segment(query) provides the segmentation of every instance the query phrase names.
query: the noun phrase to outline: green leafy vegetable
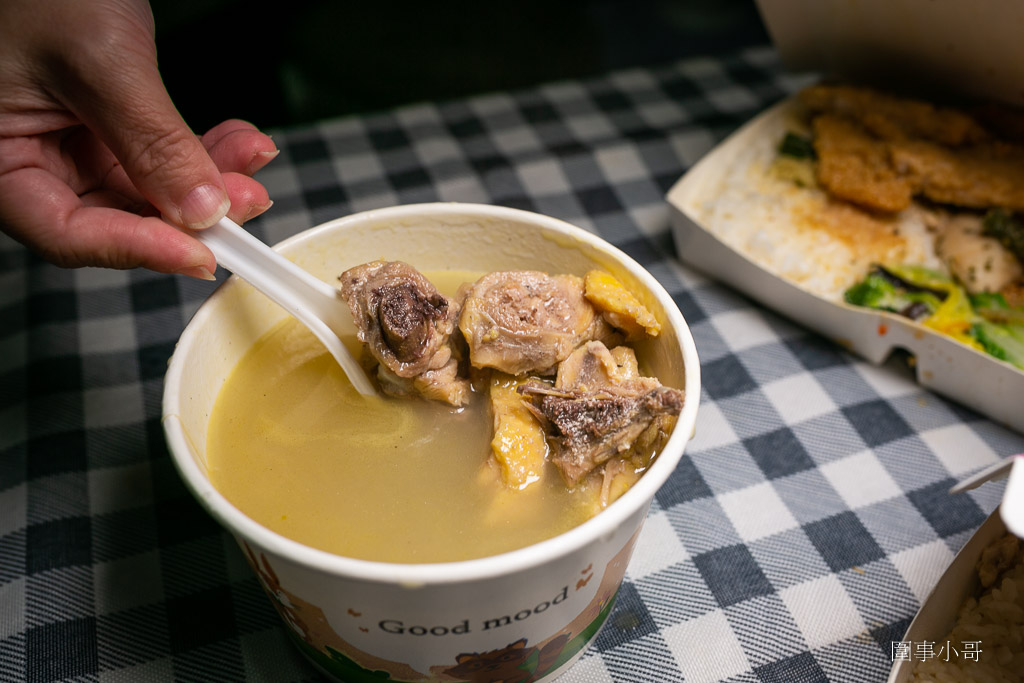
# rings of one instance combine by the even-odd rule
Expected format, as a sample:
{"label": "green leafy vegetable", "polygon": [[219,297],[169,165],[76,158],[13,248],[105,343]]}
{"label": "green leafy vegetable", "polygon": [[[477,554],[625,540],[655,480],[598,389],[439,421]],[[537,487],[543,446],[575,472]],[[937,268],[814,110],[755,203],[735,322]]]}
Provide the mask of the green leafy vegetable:
{"label": "green leafy vegetable", "polygon": [[926,317],[936,311],[944,298],[943,293],[912,285],[890,271],[876,266],[863,281],[848,289],[844,295],[846,302],[853,305],[894,312],[916,320]]}
{"label": "green leafy vegetable", "polygon": [[970,297],[971,304],[976,313],[990,322],[1003,324],[1024,325],[1024,310],[1010,306],[1002,294],[998,293],[983,292]]}
{"label": "green leafy vegetable", "polygon": [[863,280],[846,290],[844,297],[848,304],[898,313],[1024,370],[1024,308],[1010,306],[1001,293],[984,293],[968,296],[964,289],[946,275],[926,268],[907,266],[875,266]]}
{"label": "green leafy vegetable", "polygon": [[816,153],[811,139],[791,132],[787,132],[780,144],[778,150],[780,154],[799,159],[816,159]]}
{"label": "green leafy vegetable", "polygon": [[997,292],[982,292],[977,294],[971,295],[970,299],[972,306],[976,309],[982,309],[984,308],[998,310],[1009,310],[1009,306],[1002,294]]}
{"label": "green leafy vegetable", "polygon": [[1002,325],[990,322],[986,320],[982,320],[972,325],[971,334],[988,354],[1024,369],[1024,326],[1018,325]]}

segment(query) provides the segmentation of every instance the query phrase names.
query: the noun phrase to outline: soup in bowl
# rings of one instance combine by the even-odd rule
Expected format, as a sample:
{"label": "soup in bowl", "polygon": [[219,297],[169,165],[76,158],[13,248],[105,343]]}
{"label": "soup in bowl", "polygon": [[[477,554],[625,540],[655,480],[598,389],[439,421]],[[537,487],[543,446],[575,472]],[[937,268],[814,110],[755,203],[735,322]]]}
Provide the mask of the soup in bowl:
{"label": "soup in bowl", "polygon": [[[196,499],[235,537],[300,650],[320,669],[339,680],[539,681],[556,677],[582,654],[608,616],[654,494],[672,473],[693,431],[700,391],[698,359],[692,337],[672,298],[644,268],[598,237],[556,219],[514,209],[468,204],[426,204],[394,207],[347,216],[296,235],[275,248],[309,272],[339,286],[339,306],[351,306],[354,326],[344,338],[382,389],[381,398],[360,397],[312,336],[281,309],[238,278],[231,278],[202,305],[182,335],[167,372],[163,407],[165,431],[174,462]],[[547,291],[585,292],[594,309],[555,356],[495,346],[493,301],[509,299],[510,293]],[[619,383],[602,393],[646,417],[643,429],[624,430],[640,447],[627,458],[621,441],[593,452],[551,437],[585,400],[592,402],[593,376],[578,368],[600,366]],[[405,320],[372,332],[359,325],[384,319],[387,310],[420,306],[443,335],[434,342]],[[377,278],[393,271],[403,278],[398,285]],[[406,345],[431,349],[423,362]],[[642,387],[642,397],[625,399],[627,387]],[[379,292],[401,292],[381,305]],[[420,282],[424,290],[407,293],[408,282]]]}

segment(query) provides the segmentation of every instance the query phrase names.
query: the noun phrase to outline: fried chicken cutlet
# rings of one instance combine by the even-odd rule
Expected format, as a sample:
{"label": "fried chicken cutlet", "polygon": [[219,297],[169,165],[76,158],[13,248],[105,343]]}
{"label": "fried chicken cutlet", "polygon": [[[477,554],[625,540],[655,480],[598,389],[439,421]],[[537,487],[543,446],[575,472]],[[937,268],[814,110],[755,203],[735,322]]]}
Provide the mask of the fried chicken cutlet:
{"label": "fried chicken cutlet", "polygon": [[1001,207],[1024,211],[1024,145],[1000,139],[963,111],[850,86],[819,85],[803,90],[801,100],[812,112],[818,183],[830,194],[874,211],[895,212],[907,208],[915,197],[923,197],[937,203],[969,208]]}

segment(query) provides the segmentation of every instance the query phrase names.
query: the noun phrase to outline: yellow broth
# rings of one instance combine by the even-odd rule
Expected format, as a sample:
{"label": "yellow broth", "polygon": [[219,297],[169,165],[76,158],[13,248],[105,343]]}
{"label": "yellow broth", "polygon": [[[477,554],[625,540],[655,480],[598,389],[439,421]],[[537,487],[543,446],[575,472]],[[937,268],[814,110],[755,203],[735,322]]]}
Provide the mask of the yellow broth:
{"label": "yellow broth", "polygon": [[[567,491],[557,470],[548,462],[541,480],[521,490],[507,490],[491,457],[492,422],[486,395],[474,395],[471,405],[460,410],[434,401],[395,398],[365,399],[354,390],[335,361],[300,323],[288,318],[261,338],[245,355],[223,386],[211,415],[207,445],[207,460],[211,482],[232,504],[260,524],[303,544],[348,557],[400,563],[428,563],[472,559],[509,551],[555,536],[585,521],[597,511],[601,479],[596,476],[573,491]],[[427,275],[443,293],[452,294],[461,282],[476,280],[473,274],[432,273]]]}

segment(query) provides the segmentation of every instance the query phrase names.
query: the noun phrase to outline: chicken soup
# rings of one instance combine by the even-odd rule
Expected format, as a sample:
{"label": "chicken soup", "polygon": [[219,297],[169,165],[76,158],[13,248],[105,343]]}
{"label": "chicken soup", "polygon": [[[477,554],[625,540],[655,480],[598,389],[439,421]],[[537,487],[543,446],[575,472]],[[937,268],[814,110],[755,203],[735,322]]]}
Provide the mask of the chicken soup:
{"label": "chicken soup", "polygon": [[628,339],[657,332],[658,321],[610,275],[595,272],[586,278],[522,271],[482,274],[444,272],[423,275],[404,262],[371,262],[341,275],[341,294],[351,306],[367,363],[384,396],[371,400],[359,394],[316,338],[295,320],[286,319],[257,342],[228,377],[211,416],[207,447],[210,480],[232,504],[262,525],[306,545],[358,559],[406,563],[459,561],[502,553],[553,537],[582,523],[620,495],[642,474],[668,435],[682,404],[682,393],[644,375]]}

